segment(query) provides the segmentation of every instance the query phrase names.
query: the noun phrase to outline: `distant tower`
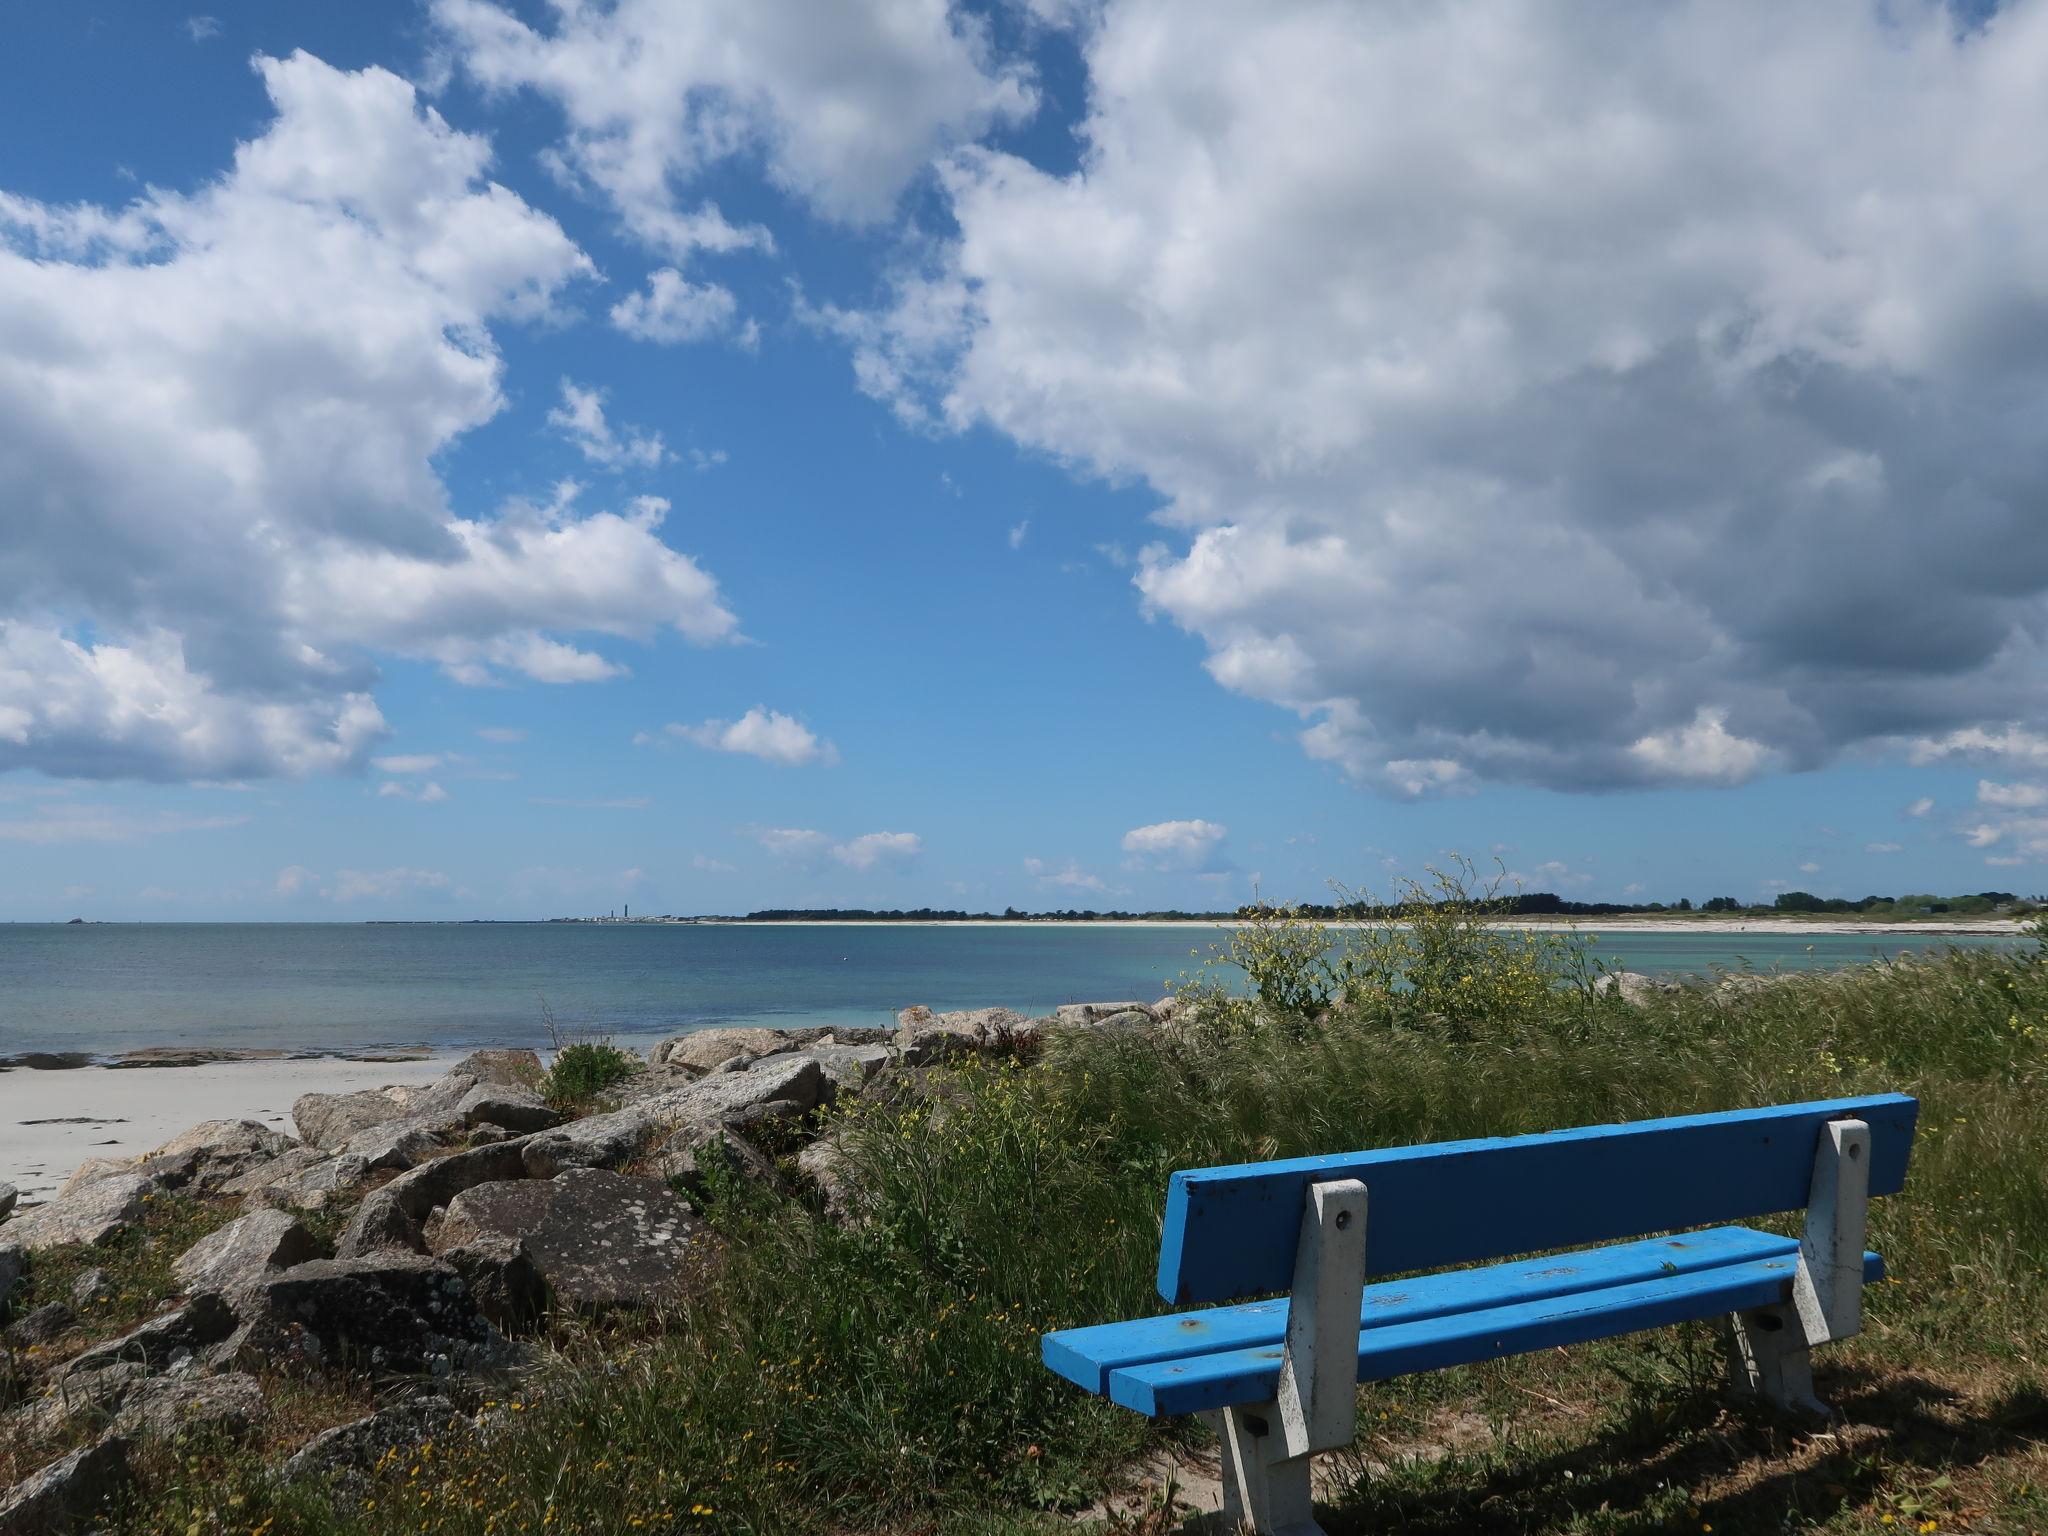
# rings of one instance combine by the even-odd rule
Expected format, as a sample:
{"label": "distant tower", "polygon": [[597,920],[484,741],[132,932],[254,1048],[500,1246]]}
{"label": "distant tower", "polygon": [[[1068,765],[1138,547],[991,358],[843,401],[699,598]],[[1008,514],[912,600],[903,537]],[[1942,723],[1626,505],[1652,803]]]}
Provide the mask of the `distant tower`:
{"label": "distant tower", "polygon": [[630,920],[630,905],[628,904],[623,907],[623,915],[626,920]]}

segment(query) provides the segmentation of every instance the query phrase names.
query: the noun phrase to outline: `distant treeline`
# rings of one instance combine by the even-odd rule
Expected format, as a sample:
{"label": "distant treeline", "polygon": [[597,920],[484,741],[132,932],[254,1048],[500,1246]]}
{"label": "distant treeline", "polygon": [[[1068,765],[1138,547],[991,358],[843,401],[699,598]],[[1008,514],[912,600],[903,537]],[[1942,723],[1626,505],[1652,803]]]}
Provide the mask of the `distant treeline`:
{"label": "distant treeline", "polygon": [[[1806,891],[1784,891],[1767,903],[1745,903],[1731,896],[1711,897],[1696,905],[1688,897],[1672,902],[1622,903],[1573,901],[1549,892],[1531,892],[1498,897],[1492,904],[1506,916],[1586,916],[1708,914],[1725,915],[1850,914],[1882,919],[1935,915],[1977,915],[2029,911],[2040,904],[2040,898],[2023,898],[2011,892],[1992,891],[1950,896],[1915,894],[1896,896],[1870,895],[1856,900],[1820,897]],[[1399,919],[1410,910],[1409,905],[1359,902],[1337,905],[1306,904],[1295,909],[1304,915],[1327,919]]]}
{"label": "distant treeline", "polygon": [[[1715,896],[1696,905],[1689,897],[1672,902],[1623,903],[1574,901],[1550,892],[1527,892],[1497,898],[1491,905],[1503,916],[1588,916],[1703,914],[1728,915],[1843,914],[1879,920],[1941,915],[1993,915],[2032,911],[2044,901],[1998,890],[1961,895],[1910,894],[1898,896],[1869,895],[1857,900],[1821,897],[1797,890],[1781,892],[1770,903],[1745,903],[1731,896]],[[764,909],[735,920],[756,922],[1137,921],[1231,921],[1252,915],[1258,908],[1249,904],[1230,911],[1188,911],[1176,909],[1141,911],[1074,909],[1027,912],[1009,906],[999,913],[944,909]],[[1398,920],[1416,909],[1414,905],[1357,902],[1342,904],[1302,904],[1291,909],[1304,916],[1330,920]]]}

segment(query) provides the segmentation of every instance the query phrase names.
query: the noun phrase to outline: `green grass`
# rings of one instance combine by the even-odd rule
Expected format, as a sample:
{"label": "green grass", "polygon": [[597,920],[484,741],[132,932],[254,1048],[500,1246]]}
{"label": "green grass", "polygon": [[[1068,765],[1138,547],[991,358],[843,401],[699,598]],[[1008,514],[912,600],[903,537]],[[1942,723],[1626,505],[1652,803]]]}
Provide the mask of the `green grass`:
{"label": "green grass", "polygon": [[[1427,984],[1362,994],[1318,1022],[1210,998],[1201,1028],[1172,1035],[1068,1035],[1035,1067],[977,1065],[939,1075],[891,1105],[857,1105],[834,1120],[874,1217],[853,1231],[829,1226],[801,1205],[733,1186],[710,1206],[728,1256],[704,1292],[665,1318],[557,1334],[548,1365],[488,1414],[489,1434],[445,1440],[393,1469],[374,1507],[346,1520],[266,1485],[231,1455],[205,1466],[206,1482],[245,1501],[197,1530],[448,1531],[1014,1532],[1053,1529],[1159,1446],[1195,1451],[1206,1437],[1186,1422],[1155,1426],[1076,1391],[1038,1365],[1040,1332],[1160,1309],[1150,1289],[1166,1175],[1177,1167],[1901,1089],[1923,1098],[1922,1132],[1906,1194],[1875,1205],[1871,1232],[1894,1277],[1869,1295],[1865,1335],[1821,1353],[1821,1384],[1858,1428],[1824,1438],[1723,1399],[1713,1338],[1701,1327],[1397,1381],[1363,1396],[1361,1477],[1337,1499],[1331,1530],[1581,1532],[1968,1529],[2020,1533],[2048,1521],[2048,1405],[2041,1366],[2048,1329],[2048,967],[2034,955],[1973,951],[1742,990],[1691,989],[1630,1009],[1554,972],[1533,990],[1523,968],[1551,965],[1538,948],[1458,954],[1455,932],[1427,951]],[[139,1508],[129,1530],[189,1528]]]}

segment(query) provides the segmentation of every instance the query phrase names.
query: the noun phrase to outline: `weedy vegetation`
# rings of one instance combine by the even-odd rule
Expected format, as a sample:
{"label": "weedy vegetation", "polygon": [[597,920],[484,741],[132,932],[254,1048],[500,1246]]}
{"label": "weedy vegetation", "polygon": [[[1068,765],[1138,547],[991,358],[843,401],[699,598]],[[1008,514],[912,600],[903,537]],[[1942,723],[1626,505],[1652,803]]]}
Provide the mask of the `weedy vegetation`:
{"label": "weedy vegetation", "polygon": [[544,998],[540,1002],[541,1021],[551,1043],[551,1061],[535,1088],[554,1107],[567,1113],[590,1108],[609,1089],[642,1070],[642,1063],[633,1053],[612,1044],[607,1036],[563,1029]]}
{"label": "weedy vegetation", "polygon": [[[1895,1090],[1922,1098],[1922,1129],[1906,1194],[1874,1205],[1871,1234],[1892,1276],[1868,1295],[1864,1335],[1820,1352],[1819,1387],[1845,1417],[1825,1432],[1725,1398],[1716,1338],[1702,1326],[1395,1381],[1363,1393],[1358,1453],[1331,1465],[1331,1531],[1613,1533],[2048,1530],[2048,948],[1964,951],[1822,975],[1711,980],[1632,1003],[1599,986],[1594,944],[1494,927],[1487,897],[1453,869],[1409,928],[1327,932],[1282,909],[1261,909],[1183,985],[1181,1023],[1160,1032],[1061,1033],[1034,1065],[973,1063],[866,1098],[830,1119],[858,1219],[839,1225],[806,1204],[730,1180],[703,1202],[727,1253],[706,1291],[665,1317],[559,1328],[543,1365],[457,1431],[386,1467],[368,1506],[350,1514],[260,1476],[256,1452],[200,1448],[150,1476],[208,1498],[138,1499],[130,1531],[513,1532],[1064,1532],[1091,1506],[1115,1530],[1177,1529],[1170,1496],[1138,1487],[1139,1468],[1177,1457],[1192,1477],[1210,1442],[1191,1422],[1150,1423],[1071,1388],[1038,1364],[1042,1331],[1160,1309],[1150,1290],[1166,1177],[1174,1168]],[[1224,961],[1243,968],[1251,990],[1226,987]]]}

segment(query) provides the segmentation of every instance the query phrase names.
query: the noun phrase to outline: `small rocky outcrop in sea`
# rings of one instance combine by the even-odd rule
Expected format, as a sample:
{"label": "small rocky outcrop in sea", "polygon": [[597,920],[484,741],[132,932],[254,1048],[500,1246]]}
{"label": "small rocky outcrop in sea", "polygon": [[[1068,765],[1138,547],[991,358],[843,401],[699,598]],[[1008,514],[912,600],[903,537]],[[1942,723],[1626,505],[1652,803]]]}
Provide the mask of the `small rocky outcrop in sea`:
{"label": "small rocky outcrop in sea", "polygon": [[[55,1450],[85,1422],[105,1426],[99,1440],[52,1462],[0,1497],[0,1531],[57,1529],[87,1521],[126,1481],[132,1447],[197,1427],[239,1438],[264,1420],[263,1378],[285,1372],[368,1371],[399,1399],[367,1418],[323,1432],[281,1466],[283,1476],[319,1476],[345,1497],[361,1490],[376,1461],[461,1416],[465,1379],[489,1380],[526,1368],[533,1351],[519,1340],[554,1310],[589,1312],[659,1305],[685,1296],[717,1260],[717,1240],[692,1203],[716,1180],[740,1178],[789,1194],[792,1177],[828,1221],[859,1222],[864,1210],[837,1140],[817,1134],[816,1110],[845,1097],[889,1092],[902,1075],[977,1053],[1033,1058],[1051,1030],[1151,1027],[1171,1016],[1171,1002],[1075,1004],[1038,1019],[1000,1008],[950,1012],[905,1008],[894,1030],[720,1028],[665,1040],[596,1112],[570,1119],[536,1092],[542,1065],[533,1051],[476,1051],[432,1085],[302,1096],[293,1107],[296,1140],[252,1120],[208,1121],[138,1159],[88,1161],[49,1202],[16,1211],[13,1191],[0,1185],[0,1314],[32,1388],[0,1416],[0,1438]],[[141,1223],[153,1199],[170,1194],[242,1211],[176,1256],[169,1267],[182,1293],[118,1337],[94,1339],[77,1317],[108,1284],[106,1275],[9,1322],[7,1307],[43,1252],[65,1245],[103,1243]],[[334,1230],[335,1210],[347,1212],[330,1252],[314,1231]]]}

